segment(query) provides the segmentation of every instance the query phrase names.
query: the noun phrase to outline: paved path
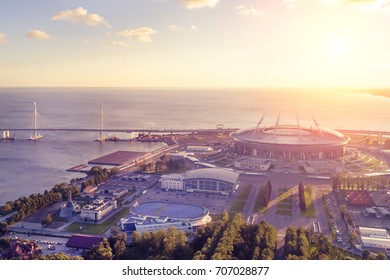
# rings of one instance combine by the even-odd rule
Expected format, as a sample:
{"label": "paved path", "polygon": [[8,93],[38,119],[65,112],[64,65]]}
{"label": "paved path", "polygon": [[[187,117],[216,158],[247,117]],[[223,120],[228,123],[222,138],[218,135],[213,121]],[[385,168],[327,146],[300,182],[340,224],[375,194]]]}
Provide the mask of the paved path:
{"label": "paved path", "polygon": [[243,210],[243,214],[245,218],[246,218],[250,217],[253,213],[257,197],[260,190],[260,186],[258,185],[254,185],[256,186],[252,186],[252,187],[245,205]]}

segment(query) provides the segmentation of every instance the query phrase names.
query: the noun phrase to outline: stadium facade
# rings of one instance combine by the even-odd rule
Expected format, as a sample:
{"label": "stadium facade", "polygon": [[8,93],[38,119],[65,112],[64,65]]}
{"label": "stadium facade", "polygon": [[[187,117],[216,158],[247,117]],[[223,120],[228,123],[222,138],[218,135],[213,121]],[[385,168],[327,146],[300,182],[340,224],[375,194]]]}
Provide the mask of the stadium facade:
{"label": "stadium facade", "polygon": [[243,169],[262,170],[267,170],[271,168],[280,169],[291,168],[295,165],[309,173],[336,173],[342,171],[335,161],[344,156],[346,146],[350,138],[332,129],[320,127],[314,118],[315,127],[301,126],[297,117],[297,124],[293,125],[279,124],[279,116],[275,125],[269,126],[261,126],[264,116],[256,126],[241,129],[230,134],[234,142],[235,151],[239,157],[235,163],[235,167]]}
{"label": "stadium facade", "polygon": [[188,233],[193,231],[197,227],[206,224],[212,220],[209,214],[210,213],[208,209],[201,206],[190,204],[160,202],[156,201],[157,202],[150,202],[139,204],[136,202],[131,209],[129,218],[121,219],[120,223],[121,229],[130,235],[132,232],[136,231],[140,233],[161,230],[166,230],[170,227],[175,227]]}
{"label": "stadium facade", "polygon": [[184,190],[188,192],[219,193],[225,195],[229,195],[235,192],[239,185],[238,182],[239,173],[230,170],[219,168],[201,168],[188,171],[183,175],[172,174],[168,175],[163,175],[160,180],[160,188],[167,190]]}

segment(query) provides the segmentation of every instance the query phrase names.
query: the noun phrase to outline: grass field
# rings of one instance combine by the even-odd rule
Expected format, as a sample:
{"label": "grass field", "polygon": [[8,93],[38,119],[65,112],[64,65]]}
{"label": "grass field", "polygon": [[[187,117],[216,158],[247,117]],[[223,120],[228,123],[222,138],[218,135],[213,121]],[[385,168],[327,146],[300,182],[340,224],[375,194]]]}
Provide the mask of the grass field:
{"label": "grass field", "polygon": [[292,197],[290,196],[291,197],[284,198],[284,199],[280,201],[280,203],[284,203],[291,204],[292,202]]}
{"label": "grass field", "polygon": [[[117,222],[122,218],[127,216],[129,212],[129,208],[125,207],[120,210],[120,211],[116,213],[104,222],[100,224],[94,224],[74,223],[72,224],[65,229],[65,231],[76,233],[91,234],[102,234],[108,230],[113,226],[117,225]],[[82,229],[79,228],[82,227]]]}
{"label": "grass field", "polygon": [[277,206],[278,209],[283,209],[290,210],[292,209],[292,205],[291,204],[283,203],[279,203]]}
{"label": "grass field", "polygon": [[306,205],[306,209],[305,211],[301,211],[301,215],[305,217],[311,218],[315,218],[316,217],[315,208],[314,210],[313,198],[312,196],[313,190],[311,186],[306,186],[304,192],[305,199]]}
{"label": "grass field", "polygon": [[276,206],[276,214],[288,216],[292,216],[293,214],[292,196],[292,192],[291,190],[287,190],[283,188],[279,188],[279,194],[277,200],[278,202]]}
{"label": "grass field", "polygon": [[263,204],[265,190],[265,186],[261,186],[257,197],[256,200],[254,209],[254,213],[258,212],[263,213],[267,212],[267,206],[266,208]]}
{"label": "grass field", "polygon": [[281,215],[287,216],[291,216],[293,215],[292,210],[280,209],[277,208],[276,210],[276,214]]}
{"label": "grass field", "polygon": [[239,197],[237,197],[229,211],[229,216],[232,217],[233,217],[235,213],[242,212],[244,208],[250,192],[253,186],[247,185],[245,187],[244,185],[242,192]]}

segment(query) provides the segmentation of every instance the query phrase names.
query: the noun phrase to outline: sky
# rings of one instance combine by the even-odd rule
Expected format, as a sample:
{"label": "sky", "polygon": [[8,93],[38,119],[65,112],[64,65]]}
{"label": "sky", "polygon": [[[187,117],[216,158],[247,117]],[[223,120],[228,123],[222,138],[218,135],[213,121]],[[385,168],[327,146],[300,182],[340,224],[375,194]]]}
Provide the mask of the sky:
{"label": "sky", "polygon": [[390,87],[390,0],[109,0],[20,0],[16,1],[0,0],[0,87],[56,86],[63,87],[279,87],[362,87],[379,88]]}

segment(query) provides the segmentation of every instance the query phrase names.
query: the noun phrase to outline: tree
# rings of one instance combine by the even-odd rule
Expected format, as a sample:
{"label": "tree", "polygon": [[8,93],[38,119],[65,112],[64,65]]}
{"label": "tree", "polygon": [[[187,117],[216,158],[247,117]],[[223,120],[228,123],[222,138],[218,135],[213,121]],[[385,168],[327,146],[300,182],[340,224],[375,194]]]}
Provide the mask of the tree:
{"label": "tree", "polygon": [[286,231],[285,240],[285,245],[284,250],[285,256],[292,255],[297,255],[297,248],[296,250],[297,244],[297,235],[296,228],[292,227],[288,227]]}
{"label": "tree", "polygon": [[131,235],[131,242],[135,244],[139,244],[142,240],[142,236],[141,235],[138,231],[134,231]]}
{"label": "tree", "polygon": [[6,204],[0,207],[0,213],[1,215],[5,215],[9,214],[12,210],[13,209],[12,204],[13,203],[9,204],[8,201]]}
{"label": "tree", "polygon": [[385,147],[386,149],[390,149],[390,139],[389,139],[385,141]]}
{"label": "tree", "polygon": [[301,211],[305,211],[307,207],[305,197],[304,184],[303,186],[302,180],[299,184],[299,188],[298,186],[299,192],[299,204]]}
{"label": "tree", "polygon": [[336,190],[340,188],[341,183],[341,179],[339,175],[336,175],[332,177],[332,186],[333,190]]}
{"label": "tree", "polygon": [[116,167],[114,167],[110,169],[109,174],[110,178],[112,176],[114,176],[120,173],[119,169]]}
{"label": "tree", "polygon": [[376,257],[376,260],[386,260],[387,259],[385,254],[383,253],[378,253]]}
{"label": "tree", "polygon": [[126,233],[124,233],[116,232],[114,235],[109,238],[110,247],[112,248],[113,256],[114,254],[114,259],[121,259],[123,256],[126,249],[126,237],[127,239]]}
{"label": "tree", "polygon": [[270,180],[269,178],[266,184],[264,193],[263,202],[263,206],[266,207],[268,206],[271,196],[272,190],[272,185]]}
{"label": "tree", "polygon": [[371,254],[370,251],[366,250],[364,250],[362,256],[362,260],[368,260],[369,259]]}
{"label": "tree", "polygon": [[261,259],[264,260],[273,260],[275,256],[274,250],[273,252],[270,248],[266,248],[262,251],[261,255]]}
{"label": "tree", "polygon": [[339,209],[340,209],[341,216],[344,218],[348,211],[348,209],[346,205],[340,205]]}
{"label": "tree", "polygon": [[53,216],[51,214],[47,214],[42,220],[41,222],[43,226],[49,225],[53,220]]}
{"label": "tree", "polygon": [[6,239],[0,239],[0,251],[7,249],[11,247],[10,241],[7,237]]}
{"label": "tree", "polygon": [[103,238],[103,240],[96,245],[84,255],[84,258],[88,260],[110,260],[114,257],[113,256],[112,250],[108,241],[107,238]]}
{"label": "tree", "polygon": [[171,260],[174,259],[190,259],[192,254],[191,253],[190,249],[187,242],[187,238],[184,232],[185,231],[180,231],[175,228],[176,227],[171,227],[166,231],[166,235],[163,241],[164,243],[164,250],[163,252],[166,257]]}
{"label": "tree", "polygon": [[0,223],[0,236],[4,235],[6,233],[8,229],[8,227],[7,223],[1,222]]}
{"label": "tree", "polygon": [[356,243],[358,237],[356,233],[351,231],[350,231],[348,235],[348,237],[351,243],[354,244]]}
{"label": "tree", "polygon": [[41,255],[36,256],[34,259],[41,260],[83,260],[83,258],[79,256],[73,256],[67,255],[63,253],[59,253],[57,254],[50,254],[45,256]]}

